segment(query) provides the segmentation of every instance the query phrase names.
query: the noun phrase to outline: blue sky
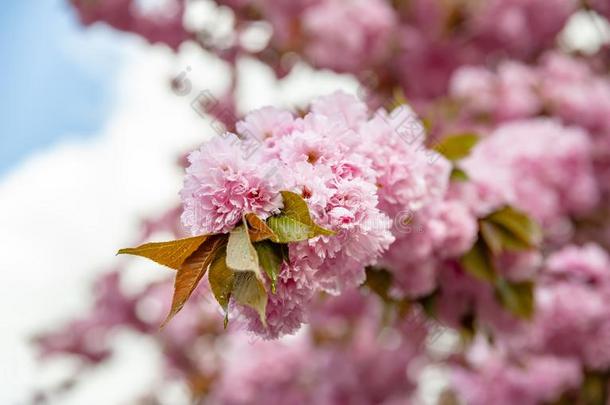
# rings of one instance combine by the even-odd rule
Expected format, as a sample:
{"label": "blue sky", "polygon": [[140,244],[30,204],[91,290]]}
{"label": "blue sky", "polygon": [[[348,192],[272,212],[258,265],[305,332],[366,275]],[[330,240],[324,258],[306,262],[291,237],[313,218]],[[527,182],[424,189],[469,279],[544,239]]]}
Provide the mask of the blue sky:
{"label": "blue sky", "polygon": [[111,110],[113,95],[113,78],[121,64],[122,55],[119,44],[122,36],[102,27],[87,29],[79,25],[75,14],[70,8],[67,0],[4,0],[0,17],[0,86],[2,92],[0,99],[0,178],[17,165],[30,153],[49,147],[63,138],[94,136],[103,125]]}

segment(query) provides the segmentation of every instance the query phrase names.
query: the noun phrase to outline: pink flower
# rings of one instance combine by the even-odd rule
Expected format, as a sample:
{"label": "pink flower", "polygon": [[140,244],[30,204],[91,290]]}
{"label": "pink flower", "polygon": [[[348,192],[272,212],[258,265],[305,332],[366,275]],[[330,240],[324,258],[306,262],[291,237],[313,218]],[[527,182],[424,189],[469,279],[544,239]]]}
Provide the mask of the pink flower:
{"label": "pink flower", "polygon": [[591,158],[591,145],[585,132],[578,128],[561,126],[557,121],[545,119],[519,121],[501,125],[488,137],[479,143],[461,164],[477,187],[487,190],[487,194],[495,195],[497,200],[512,204],[528,213],[544,225],[550,227],[567,215],[585,213],[594,207],[599,197],[594,176]]}
{"label": "pink flower", "polygon": [[[377,202],[374,185],[359,179],[337,182],[335,194],[329,199],[326,209],[328,213],[327,220],[331,228],[337,230],[338,234],[336,238],[331,238],[325,245],[327,259],[324,264],[319,270],[318,277],[323,278],[339,273],[345,276],[333,279],[346,281],[338,283],[334,281],[329,284],[337,284],[337,288],[327,287],[330,291],[336,290],[341,291],[345,286],[356,287],[364,281],[364,266],[373,264],[394,240],[390,232],[390,221],[377,207]],[[356,273],[352,274],[355,269]]]}
{"label": "pink flower", "polygon": [[572,360],[543,355],[533,356],[515,360],[507,353],[501,349],[494,349],[479,339],[467,354],[469,361],[467,366],[452,366],[451,381],[452,387],[468,405],[512,405],[516,404],[533,405],[552,402],[560,397],[563,393],[579,387],[582,380],[582,375],[578,363]]}
{"label": "pink flower", "polygon": [[594,244],[589,244],[582,247],[568,246],[550,256],[547,261],[545,274],[550,277],[561,279],[567,278],[571,280],[580,282],[584,284],[605,285],[610,286],[610,260],[606,251]]}
{"label": "pink flower", "polygon": [[310,375],[306,367],[311,367],[311,357],[314,353],[307,343],[300,341],[289,344],[277,342],[267,342],[261,341],[251,344],[244,343],[242,335],[242,342],[237,341],[230,351],[230,361],[227,361],[219,380],[213,387],[211,395],[213,403],[232,405],[245,405],[255,403],[278,405],[284,403],[303,405],[311,403],[314,388],[309,381],[316,375]]}
{"label": "pink flower", "polygon": [[358,290],[348,290],[339,297],[330,297],[312,306],[312,323],[310,332],[282,342],[258,341],[251,345],[242,343],[229,349],[228,357],[234,361],[228,361],[219,383],[214,386],[211,394],[214,403],[241,404],[259,403],[272,404],[321,404],[330,405],[347,403],[360,405],[371,404],[408,404],[416,386],[407,373],[408,368],[417,368],[417,359],[428,332],[428,324],[420,313],[413,312],[401,319],[387,324],[383,335],[379,334],[377,328],[383,317],[383,306],[374,296],[364,295]]}
{"label": "pink flower", "polygon": [[475,242],[478,228],[476,219],[466,206],[457,201],[444,201],[431,207],[432,215],[427,226],[428,231],[431,236],[436,250],[439,256],[444,258],[449,257],[457,257],[463,254],[469,250]]}
{"label": "pink flower", "polygon": [[303,27],[308,41],[304,52],[314,65],[344,72],[355,72],[367,66],[373,66],[387,56],[391,47],[392,33],[397,22],[395,13],[385,0],[358,0],[347,2],[335,0],[324,0],[307,9],[302,18]]}
{"label": "pink flower", "polygon": [[193,235],[198,234],[228,232],[242,219],[243,213],[252,212],[264,218],[279,211],[282,206],[279,184],[274,183],[271,176],[274,166],[268,162],[262,162],[255,156],[246,159],[239,145],[240,141],[235,135],[228,134],[225,139],[216,138],[205,144],[198,150],[189,155],[190,166],[187,168],[185,180],[181,195],[184,206],[182,217],[183,225],[190,230]]}
{"label": "pink flower", "polygon": [[[237,305],[233,305],[235,314],[244,316],[248,329],[265,338],[274,338],[295,332],[306,319],[311,298],[318,290],[338,295],[365,282],[365,266],[375,265],[401,232],[398,222],[404,212],[418,213],[426,242],[431,249],[417,259],[403,261],[396,269],[405,289],[415,294],[428,293],[436,284],[436,263],[440,258],[461,254],[472,244],[475,227],[470,212],[459,204],[442,202],[448,187],[450,164],[438,154],[427,149],[423,143],[423,128],[410,107],[403,106],[390,113],[380,110],[371,119],[363,103],[344,93],[337,92],[313,101],[311,112],[296,120],[286,111],[269,108],[254,111],[236,125],[243,141],[230,134],[224,139],[215,139],[191,155],[182,196],[185,209],[181,222],[194,233],[229,232],[246,212],[253,212],[264,218],[277,212],[281,206],[280,190],[290,190],[300,194],[306,202],[313,220],[319,225],[333,231],[335,235],[325,235],[289,244],[290,265],[284,265],[276,293],[268,294],[266,328],[253,310]],[[239,144],[252,137],[264,139],[256,153],[246,159]],[[410,275],[406,268],[430,269],[421,280],[426,286],[407,286]],[[412,239],[408,251],[414,251],[413,246],[426,246]]]}
{"label": "pink flower", "polygon": [[399,296],[416,297],[421,297],[433,292],[438,286],[438,269],[443,266],[443,260],[450,258],[456,259],[470,249],[476,239],[478,228],[476,219],[467,207],[456,201],[447,201],[431,204],[419,212],[395,220],[393,231],[397,239],[383,256],[382,264],[392,273],[395,279],[394,293]]}
{"label": "pink flower", "polygon": [[267,148],[274,150],[274,145],[279,138],[293,130],[295,123],[294,118],[290,112],[269,106],[252,111],[246,115],[244,119],[236,123],[237,133],[248,140],[253,137],[257,140],[264,142]]}
{"label": "pink flower", "polygon": [[[535,350],[551,353],[562,356],[578,358],[587,364],[587,351],[601,343],[596,340],[598,328],[606,322],[607,314],[605,297],[592,288],[582,285],[565,282],[540,288],[536,293],[537,311],[535,322],[530,332],[531,336],[530,347]],[[594,361],[610,364],[610,351],[604,349],[604,357],[599,357]]]}
{"label": "pink flower", "polygon": [[263,325],[258,314],[251,308],[235,305],[234,315],[239,317],[235,320],[240,324],[245,324],[247,330],[264,339],[276,339],[284,335],[290,335],[298,331],[307,319],[307,313],[309,304],[315,291],[315,284],[313,284],[313,275],[315,271],[303,263],[297,266],[284,264],[280,274],[275,293],[270,292],[268,287],[268,300],[266,310],[266,325]]}
{"label": "pink flower", "polygon": [[352,96],[338,91],[326,97],[320,97],[312,102],[311,109],[313,113],[320,114],[332,119],[338,120],[342,120],[347,128],[355,130],[368,119],[368,110],[366,105]]}
{"label": "pink flower", "polygon": [[506,49],[513,54],[523,57],[534,55],[537,51],[551,45],[569,17],[578,8],[578,2],[574,0],[491,0],[482,4],[475,16],[472,27],[479,35],[479,39],[483,45],[492,49],[501,47]]}
{"label": "pink flower", "polygon": [[361,153],[372,161],[372,167],[377,171],[377,183],[381,209],[391,216],[396,215],[401,211],[408,210],[416,211],[429,202],[441,199],[447,190],[450,168],[449,162],[435,152],[424,147],[423,142],[425,135],[422,125],[409,107],[401,106],[389,114],[382,110],[378,111],[360,130],[363,142],[359,149]]}
{"label": "pink flower", "polygon": [[339,162],[344,155],[349,151],[349,146],[341,142],[341,139],[335,139],[336,143],[331,143],[329,138],[322,135],[318,131],[312,130],[293,132],[290,136],[285,138],[281,145],[280,158],[288,164],[308,163],[314,166],[321,165],[328,167],[332,163]]}
{"label": "pink flower", "polygon": [[585,62],[557,53],[549,53],[544,56],[540,69],[542,97],[546,100],[552,110],[567,123],[578,125],[588,129],[592,134],[597,136],[610,133],[610,124],[607,119],[610,108],[610,84],[606,77],[596,75]]}
{"label": "pink flower", "polygon": [[450,91],[451,95],[465,102],[470,110],[476,114],[491,114],[495,120],[500,121],[529,117],[537,114],[542,108],[542,101],[537,93],[538,77],[535,71],[528,66],[515,62],[509,61],[501,64],[495,74],[482,67],[463,67],[456,71],[452,77],[450,85]]}
{"label": "pink flower", "polygon": [[[285,179],[289,187],[303,195],[317,224],[337,232],[335,236],[324,236],[290,246],[296,256],[295,263],[304,263],[317,270],[316,279],[319,287],[331,292],[338,292],[348,287],[358,286],[364,279],[364,268],[375,261],[393,240],[390,230],[390,221],[378,207],[377,190],[374,184],[376,175],[370,161],[358,152],[364,136],[347,127],[349,120],[355,128],[365,123],[366,115],[358,112],[353,114],[348,111],[360,111],[357,100],[341,92],[314,100],[315,111],[304,117],[293,132],[278,141],[280,159],[290,170]],[[323,110],[324,105],[328,107],[328,111]]]}
{"label": "pink flower", "polygon": [[251,2],[257,5],[260,9],[266,20],[270,23],[273,28],[273,32],[272,43],[280,49],[290,49],[298,45],[302,39],[300,31],[301,20],[304,12],[310,7],[318,3],[318,0],[251,0]]}
{"label": "pink flower", "polygon": [[606,307],[610,299],[610,259],[607,253],[596,245],[591,244],[583,247],[568,246],[549,256],[536,293],[537,310],[535,319],[527,334],[513,337],[519,348],[579,359],[586,368],[602,370],[610,366],[610,351],[607,344],[610,328],[610,318]]}

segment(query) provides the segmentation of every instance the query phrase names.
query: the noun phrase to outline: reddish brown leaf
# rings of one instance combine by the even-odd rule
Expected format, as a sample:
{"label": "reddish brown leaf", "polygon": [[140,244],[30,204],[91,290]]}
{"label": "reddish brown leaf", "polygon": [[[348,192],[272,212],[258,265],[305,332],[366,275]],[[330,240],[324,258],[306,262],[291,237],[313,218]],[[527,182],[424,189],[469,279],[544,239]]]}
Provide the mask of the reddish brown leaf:
{"label": "reddish brown leaf", "polygon": [[245,219],[248,224],[248,229],[251,242],[257,242],[268,239],[277,242],[278,237],[268,225],[260,218],[255,214],[249,213],[245,215]]}
{"label": "reddish brown leaf", "polygon": [[164,242],[159,242],[147,243],[135,248],[127,248],[119,250],[117,254],[127,254],[139,256],[147,258],[165,266],[178,270],[182,265],[207,239],[209,235],[203,235],[194,237]]}
{"label": "reddish brown leaf", "polygon": [[225,246],[227,241],[227,235],[213,235],[208,238],[192,255],[187,258],[179,269],[176,275],[174,287],[174,293],[172,301],[171,310],[160,327],[163,327],[180,311],[195,289],[206,272],[217,251]]}

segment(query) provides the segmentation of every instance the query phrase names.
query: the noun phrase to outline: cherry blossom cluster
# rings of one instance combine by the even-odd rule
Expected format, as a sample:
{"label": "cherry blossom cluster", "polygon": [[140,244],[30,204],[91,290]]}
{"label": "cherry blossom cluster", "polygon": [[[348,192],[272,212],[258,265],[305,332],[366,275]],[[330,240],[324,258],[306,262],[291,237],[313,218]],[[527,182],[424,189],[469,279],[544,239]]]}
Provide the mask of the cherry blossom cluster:
{"label": "cherry blossom cluster", "polygon": [[604,74],[597,72],[594,64],[556,52],[548,52],[541,57],[539,63],[533,66],[513,61],[504,61],[493,71],[483,66],[472,66],[464,67],[457,71],[451,79],[450,94],[463,104],[468,120],[480,121],[488,117],[493,122],[531,118],[545,113],[550,114],[565,125],[577,126],[585,130],[592,144],[592,154],[599,186],[606,193],[610,186],[610,122],[608,118],[610,111],[610,84]]}
{"label": "cherry blossom cluster", "polygon": [[[602,387],[608,382],[604,374],[610,365],[610,351],[607,346],[610,321],[606,308],[608,301],[608,282],[610,278],[610,258],[607,252],[594,244],[582,246],[567,246],[549,256],[541,272],[536,292],[537,312],[530,324],[496,335],[498,341],[494,347],[481,340],[477,341],[468,351],[466,364],[453,368],[453,385],[470,404],[484,404],[491,400],[499,404],[519,403],[536,404],[549,402],[562,397],[574,404],[586,399],[579,390],[584,381],[597,381]],[[493,388],[489,387],[490,381],[494,381]]]}
{"label": "cherry blossom cluster", "polygon": [[[252,346],[244,344],[236,345],[235,351],[241,362],[229,363],[211,396],[212,400],[219,403],[236,405],[251,403],[253,397],[262,403],[279,403],[306,404],[311,403],[332,404],[345,403],[362,404],[377,403],[390,404],[409,403],[415,396],[416,383],[413,370],[408,374],[408,367],[416,369],[421,367],[421,350],[430,328],[422,314],[413,314],[403,319],[393,319],[386,327],[386,334],[382,337],[378,336],[377,330],[383,321],[383,308],[373,296],[362,294],[355,290],[350,290],[338,297],[330,297],[321,305],[317,305],[312,309],[310,333],[296,337],[296,342],[286,343],[276,343],[268,341],[258,341]],[[236,383],[241,389],[235,389]]]}
{"label": "cherry blossom cluster", "polygon": [[357,287],[365,281],[365,266],[374,265],[401,232],[401,212],[417,212],[442,196],[447,188],[450,166],[443,157],[423,146],[423,135],[414,132],[422,128],[413,112],[404,106],[390,114],[383,109],[371,114],[364,103],[344,93],[337,93],[312,101],[311,111],[302,117],[296,117],[289,112],[268,107],[252,112],[236,125],[238,133],[215,138],[190,155],[185,184],[181,194],[184,206],[182,223],[193,235],[231,231],[246,212],[253,212],[264,220],[281,209],[280,189],[299,193],[306,201],[315,223],[335,232],[335,236],[319,236],[310,240],[289,244],[290,261],[282,265],[277,292],[269,296],[267,308],[267,327],[263,326],[252,311],[245,309],[252,319],[251,329],[267,337],[273,337],[296,331],[306,317],[306,305],[317,290],[337,295],[347,288]]}

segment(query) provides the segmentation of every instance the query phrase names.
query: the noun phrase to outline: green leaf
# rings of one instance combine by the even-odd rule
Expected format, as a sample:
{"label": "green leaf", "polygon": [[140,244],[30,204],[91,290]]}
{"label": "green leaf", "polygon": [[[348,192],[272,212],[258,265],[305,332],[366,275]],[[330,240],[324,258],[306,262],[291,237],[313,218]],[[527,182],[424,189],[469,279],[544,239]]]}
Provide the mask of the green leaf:
{"label": "green leaf", "polygon": [[281,191],[284,206],[280,215],[271,217],[267,220],[268,227],[278,236],[275,242],[282,243],[296,242],[305,240],[322,235],[334,235],[334,232],[318,226],[312,219],[306,201],[299,195],[289,191]]}
{"label": "green leaf", "polygon": [[209,283],[214,296],[219,304],[225,312],[225,323],[227,318],[228,306],[233,288],[234,284],[234,272],[226,265],[226,250],[219,250],[211,264],[208,277]]}
{"label": "green leaf", "polygon": [[159,242],[147,243],[135,248],[126,248],[119,250],[117,254],[126,254],[139,256],[147,258],[167,267],[178,270],[188,257],[196,251],[207,239],[208,235],[187,238],[165,242]]}
{"label": "green leaf", "polygon": [[284,206],[282,210],[282,214],[303,224],[310,226],[313,230],[314,236],[323,235],[331,236],[335,234],[335,232],[328,230],[317,225],[312,219],[306,202],[300,195],[290,191],[281,191]]}
{"label": "green leaf", "polygon": [[260,270],[258,254],[251,242],[246,222],[238,226],[230,233],[226,253],[226,266],[235,272],[233,274],[234,280],[231,295],[239,304],[251,307],[258,312],[262,323],[266,325],[265,313],[267,301],[267,294],[263,282],[263,278]]}
{"label": "green leaf", "polygon": [[332,236],[336,234],[336,232],[322,227],[316,224],[313,225],[313,230],[314,236],[318,236],[322,235],[327,236]]}
{"label": "green leaf", "polygon": [[284,215],[294,219],[306,225],[314,225],[314,223],[310,216],[309,210],[307,204],[302,197],[298,194],[293,192],[287,191],[280,191],[283,198],[283,207],[282,212]]}
{"label": "green leaf", "polygon": [[226,244],[226,235],[213,235],[207,239],[195,252],[187,258],[177,271],[174,286],[174,292],[170,312],[160,327],[163,327],[181,310],[196,288],[216,254],[216,252]]}
{"label": "green leaf", "polygon": [[247,227],[245,223],[238,226],[231,231],[229,236],[226,255],[227,255],[226,262],[228,267],[237,272],[251,272],[255,274],[258,279],[262,280],[259,265],[258,256],[256,251],[250,240]]}
{"label": "green leaf", "polygon": [[270,217],[267,221],[269,226],[277,236],[277,241],[280,243],[285,243],[302,241],[307,240],[315,236],[315,235],[311,227],[287,216],[281,215]]}
{"label": "green leaf", "polygon": [[454,167],[451,172],[450,176],[450,180],[453,181],[457,182],[468,181],[469,179],[468,175],[462,169],[455,167]]}
{"label": "green leaf", "polygon": [[472,133],[461,133],[459,134],[449,135],[445,137],[437,144],[433,147],[436,151],[444,156],[449,160],[454,161],[459,160],[469,155],[471,150],[479,140],[479,136]]}
{"label": "green leaf", "polygon": [[254,246],[257,252],[261,266],[264,270],[271,281],[272,292],[276,293],[276,286],[277,278],[280,272],[282,262],[283,262],[282,250],[281,245],[272,243],[269,241],[260,241],[262,242],[255,243]]}
{"label": "green leaf", "polygon": [[510,282],[504,279],[498,278],[495,283],[495,292],[497,297],[503,306],[513,314],[516,316],[527,319],[531,318],[534,312],[534,285],[531,281],[517,282]]}
{"label": "green leaf", "polygon": [[480,219],[479,224],[480,237],[482,237],[485,243],[489,248],[493,254],[497,254],[501,252],[503,247],[502,239],[496,226],[492,223],[481,220]]}
{"label": "green leaf", "polygon": [[507,206],[487,216],[485,219],[498,225],[504,228],[516,238],[520,240],[529,247],[535,247],[539,245],[542,239],[542,232],[537,223],[532,220],[524,213],[509,206]]}
{"label": "green leaf", "polygon": [[266,316],[267,294],[264,286],[261,281],[257,278],[253,272],[234,272],[234,285],[232,295],[239,304],[253,308],[258,313],[262,323],[266,327]]}
{"label": "green leaf", "polygon": [[509,231],[496,223],[485,220],[479,221],[481,235],[495,256],[496,255],[505,251],[521,251],[530,249],[532,247],[524,242]]}
{"label": "green leaf", "polygon": [[477,278],[486,281],[492,281],[495,279],[496,275],[491,257],[485,243],[479,238],[469,252],[468,252],[460,259],[460,263],[465,271]]}
{"label": "green leaf", "polygon": [[278,238],[273,231],[265,222],[255,214],[249,213],[245,214],[244,218],[248,225],[248,229],[251,242],[258,242],[263,240],[270,239],[275,242],[277,242]]}

